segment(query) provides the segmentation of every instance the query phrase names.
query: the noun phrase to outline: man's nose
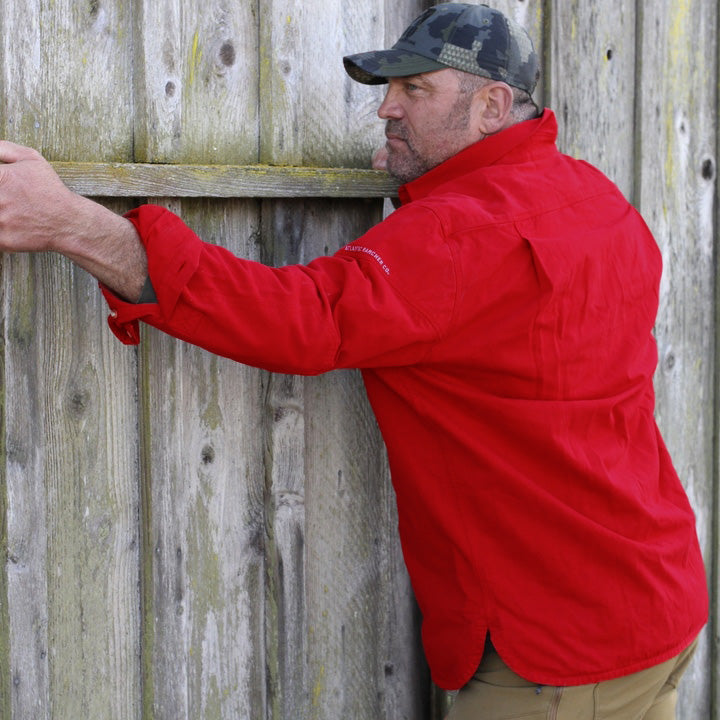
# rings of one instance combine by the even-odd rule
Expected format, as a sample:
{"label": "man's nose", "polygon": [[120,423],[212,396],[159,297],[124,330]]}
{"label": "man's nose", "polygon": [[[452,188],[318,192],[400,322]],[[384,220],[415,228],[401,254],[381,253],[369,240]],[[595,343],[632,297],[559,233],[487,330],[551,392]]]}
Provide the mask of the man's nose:
{"label": "man's nose", "polygon": [[377,111],[378,116],[382,119],[399,118],[403,116],[403,110],[401,105],[399,102],[398,93],[396,89],[390,86],[386,92],[384,99]]}

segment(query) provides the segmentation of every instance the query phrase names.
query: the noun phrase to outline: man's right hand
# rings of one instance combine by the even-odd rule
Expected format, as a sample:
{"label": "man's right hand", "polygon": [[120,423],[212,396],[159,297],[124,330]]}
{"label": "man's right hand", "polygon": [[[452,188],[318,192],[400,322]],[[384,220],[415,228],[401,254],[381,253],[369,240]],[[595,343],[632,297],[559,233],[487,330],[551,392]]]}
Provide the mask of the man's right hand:
{"label": "man's right hand", "polygon": [[36,252],[56,249],[55,244],[61,244],[62,235],[68,223],[72,223],[75,214],[73,210],[75,196],[62,182],[42,156],[33,149],[0,140],[0,213],[0,250],[7,252]]}
{"label": "man's right hand", "polygon": [[372,157],[372,161],[371,165],[372,169],[378,170],[387,171],[387,167],[388,151],[386,146],[382,146],[382,147],[375,151]]}
{"label": "man's right hand", "polygon": [[127,220],[95,202],[74,193],[65,186],[47,161],[33,149],[5,141],[0,141],[0,241],[0,252],[37,252],[54,251],[64,255],[89,272],[119,295],[130,301],[138,300],[147,276],[147,259],[145,251],[132,224]]}

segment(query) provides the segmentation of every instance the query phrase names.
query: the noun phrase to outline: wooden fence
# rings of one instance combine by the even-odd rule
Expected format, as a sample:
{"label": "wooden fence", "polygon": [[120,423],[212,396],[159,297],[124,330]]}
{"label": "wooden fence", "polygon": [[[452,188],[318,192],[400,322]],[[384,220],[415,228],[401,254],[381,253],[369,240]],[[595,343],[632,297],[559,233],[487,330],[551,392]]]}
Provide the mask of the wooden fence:
{"label": "wooden fence", "polygon": [[[438,719],[450,700],[431,686],[418,641],[418,618],[396,539],[395,510],[382,443],[356,372],[337,372],[313,379],[269,374],[228,362],[147,329],[139,350],[119,345],[105,325],[106,310],[93,280],[59,257],[4,256],[2,262],[0,461],[0,514],[5,561],[0,579],[0,717],[18,719],[274,718]],[[411,19],[431,3],[418,0],[5,0],[0,4],[0,134],[43,151],[71,187],[122,211],[147,198],[178,211],[200,235],[245,256],[276,264],[304,261],[337,248],[380,220],[391,183],[365,168],[383,133],[375,114],[382,90],[353,84],[343,73],[341,55],[391,44]],[[695,509],[713,593],[713,615],[681,694],[681,720],[718,719],[718,373],[716,329],[718,6],[707,0],[490,0],[529,28],[544,59],[544,79],[536,96],[558,112],[561,148],[601,166],[641,210],[657,238],[666,262],[658,326],[657,416]]]}

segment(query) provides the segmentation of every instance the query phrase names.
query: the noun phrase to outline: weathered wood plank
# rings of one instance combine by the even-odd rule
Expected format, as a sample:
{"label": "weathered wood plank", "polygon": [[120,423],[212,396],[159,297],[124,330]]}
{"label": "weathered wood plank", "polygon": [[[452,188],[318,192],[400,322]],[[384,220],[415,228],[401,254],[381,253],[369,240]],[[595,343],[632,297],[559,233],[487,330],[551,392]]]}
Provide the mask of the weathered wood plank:
{"label": "weathered wood plank", "polygon": [[379,88],[369,95],[346,75],[341,58],[345,53],[376,47],[383,42],[383,3],[379,0],[370,0],[352,6],[339,2],[305,3],[295,0],[260,0],[259,6],[261,103],[260,108],[260,161],[290,165],[368,167],[372,151],[381,143],[382,125],[375,113],[377,105],[372,97],[379,97]]}
{"label": "weathered wood plank", "polygon": [[[48,327],[53,329],[41,362],[45,411],[42,437],[46,456],[47,530],[48,622],[52,717],[136,718],[140,712],[139,618],[138,466],[137,462],[135,354],[123,351],[107,332],[99,332],[107,312],[94,280],[85,274],[53,263],[39,281],[48,288],[47,305],[43,311]],[[68,308],[74,321],[68,326]],[[64,298],[64,303],[53,302],[51,298]]]}
{"label": "weathered wood plank", "polygon": [[[150,483],[144,515],[148,540],[145,573],[145,627],[151,640],[145,662],[146,689],[144,703],[147,712],[158,718],[216,718],[265,717],[264,634],[264,550],[262,437],[256,432],[261,419],[261,374],[148,331],[143,352],[143,405],[145,409],[145,469]],[[139,0],[138,24],[144,29],[136,58],[136,98],[141,111],[137,126],[136,160],[152,163],[256,163],[258,158],[257,119],[257,35],[255,3],[198,2]],[[247,258],[255,256],[258,210],[255,202],[167,201],[160,197],[156,200],[181,214],[204,239],[219,242]],[[173,196],[165,183],[160,195]]]}
{"label": "weathered wood plank", "polygon": [[635,92],[635,44],[636,0],[613,0],[604,3],[575,0],[552,0],[550,13],[551,31],[549,76],[547,76],[549,104],[556,112],[560,126],[558,143],[562,151],[591,162],[612,178],[628,199],[632,199],[634,172],[634,144],[633,127]]}
{"label": "weathered wood plank", "polygon": [[[663,255],[664,271],[656,333],[660,362],[656,377],[658,422],[697,515],[698,534],[709,569],[716,560],[718,548],[712,546],[713,434],[717,432],[717,419],[713,417],[714,335],[717,331],[713,306],[717,228],[714,210],[717,170],[717,84],[707,80],[717,74],[717,4],[693,0],[681,4],[643,3],[640,16],[642,32],[639,49],[641,94],[637,105],[639,156],[637,176],[639,206],[659,243]],[[711,665],[709,637],[706,631],[682,688],[678,717],[687,720],[710,716],[710,682],[719,670]]]}
{"label": "weathered wood plank", "polygon": [[30,0],[26,2],[4,2],[1,9],[3,54],[6,61],[2,68],[4,93],[0,113],[4,138],[35,147],[48,157],[59,160],[83,159],[125,162],[132,158],[133,117],[129,112],[132,71],[131,43],[132,31],[130,4],[115,1],[76,3],[69,0]]}
{"label": "weathered wood plank", "polygon": [[3,631],[7,644],[2,644],[4,678],[2,711],[7,717],[22,716],[48,718],[50,701],[47,624],[48,620],[46,567],[47,563],[46,493],[43,482],[45,461],[43,444],[37,441],[43,426],[44,400],[37,391],[44,381],[38,360],[44,356],[44,340],[36,331],[36,304],[45,301],[45,289],[37,286],[41,269],[29,258],[13,258],[13,262],[3,261],[4,370],[4,473],[7,493],[5,511],[7,561],[5,565],[7,596],[2,599],[9,625]]}
{"label": "weathered wood plank", "polygon": [[[16,713],[30,717],[48,718],[50,699],[47,626],[47,580],[45,570],[47,560],[45,488],[42,483],[44,462],[42,447],[37,438],[44,410],[39,400],[37,389],[42,382],[35,359],[42,357],[41,341],[35,331],[36,313],[35,303],[43,291],[34,292],[37,266],[30,258],[4,258],[2,284],[4,374],[3,378],[4,448],[3,463],[4,489],[3,516],[5,551],[3,595],[0,601],[4,608],[0,669],[3,673],[1,715],[9,717]],[[4,97],[0,107],[0,120],[3,136],[37,143],[42,111],[38,105],[42,80],[40,72],[41,39],[30,26],[29,17],[40,18],[41,0],[32,0],[23,8],[5,2],[0,8],[1,46],[0,67]]]}
{"label": "weathered wood plank", "polygon": [[258,160],[257,118],[258,94],[257,74],[258,55],[255,2],[226,3],[221,0],[198,2],[137,0],[136,33],[138,38],[135,73],[137,110],[135,159],[142,162],[252,163]]}
{"label": "weathered wood plank", "polygon": [[309,650],[312,693],[311,717],[329,718],[340,717],[372,718],[421,717],[427,712],[428,682],[418,638],[417,614],[396,535],[396,509],[382,441],[365,398],[359,373],[343,372],[324,376],[306,384],[306,404],[314,410],[307,423],[306,440],[314,452],[309,453],[307,469],[307,518],[308,572],[308,624],[313,642]]}
{"label": "weathered wood plank", "polygon": [[[12,717],[137,717],[140,708],[137,507],[136,415],[133,353],[123,352],[108,335],[94,330],[103,326],[104,311],[94,281],[55,258],[12,258],[4,263],[5,358],[6,416],[7,541],[10,558],[7,579],[9,625],[8,640]],[[130,104],[130,9],[123,4],[33,0],[27,3],[3,3],[0,20],[2,28],[2,136],[41,149],[50,159],[80,158],[92,161],[129,161],[132,145],[132,119],[125,110]]]}
{"label": "weathered wood plank", "polygon": [[[17,258],[8,267],[7,319],[5,387],[13,390],[6,394],[8,512],[8,595],[13,717],[60,717],[83,713],[100,717],[135,717],[139,709],[139,630],[136,437],[125,430],[134,428],[134,355],[119,352],[115,342],[93,330],[104,325],[105,312],[92,279],[52,259]],[[65,692],[51,692],[52,687],[68,688]]]}
{"label": "weathered wood plank", "polygon": [[[260,373],[147,329],[143,340],[142,369],[144,407],[143,436],[147,493],[144,511],[147,534],[145,553],[145,634],[146,712],[157,718],[227,718],[264,717],[265,698],[264,653],[264,556],[265,552],[263,442],[260,432],[263,394]],[[205,200],[163,203],[180,213],[210,241],[221,241],[237,253],[251,258],[256,251],[257,213],[252,205],[237,200],[234,204]]]}
{"label": "weathered wood plank", "polygon": [[[323,718],[421,716],[424,689],[416,682],[417,653],[411,603],[400,587],[382,587],[379,580],[392,566],[397,541],[392,514],[387,504],[374,512],[368,498],[374,492],[387,493],[387,471],[377,431],[356,373],[333,373],[326,377],[307,379],[270,377],[268,418],[268,471],[271,503],[268,518],[274,540],[269,589],[274,600],[267,645],[277,644],[277,656],[270,668],[273,717]],[[312,3],[265,0],[260,5],[261,88],[261,163],[368,167],[372,151],[383,142],[382,123],[376,116],[382,90],[358,86],[344,74],[342,55],[385,45],[385,17],[385,0],[362,3]],[[339,201],[327,203],[293,201],[263,203],[263,236],[268,248],[267,261],[277,264],[308,261],[317,255],[331,252],[380,219],[380,204],[362,206]],[[393,606],[399,624],[390,630],[386,610]],[[301,603],[295,593],[297,587],[303,587]],[[369,443],[363,449],[353,435]],[[303,465],[293,467],[293,457]]]}
{"label": "weathered wood plank", "polygon": [[57,162],[52,165],[69,188],[83,195],[99,197],[253,197],[258,198],[281,197],[350,197],[367,198],[396,196],[398,185],[383,172],[345,168],[284,167],[264,165],[237,166],[217,165],[184,165]]}
{"label": "weathered wood plank", "polygon": [[[0,292],[0,547],[7,558],[0,568],[0,714],[5,717],[12,717],[12,695],[10,645],[10,618],[8,573],[11,563],[8,540],[8,516],[9,504],[7,474],[7,465],[6,424],[5,419],[7,404],[6,394],[5,355],[5,317],[4,294]],[[2,289],[5,275],[3,258],[0,256],[0,287]]]}

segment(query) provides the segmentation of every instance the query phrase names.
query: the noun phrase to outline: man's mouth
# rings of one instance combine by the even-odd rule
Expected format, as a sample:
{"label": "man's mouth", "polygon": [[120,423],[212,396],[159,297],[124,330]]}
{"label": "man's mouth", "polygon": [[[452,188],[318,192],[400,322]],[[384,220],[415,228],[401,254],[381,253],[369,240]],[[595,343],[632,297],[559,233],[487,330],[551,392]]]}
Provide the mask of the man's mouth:
{"label": "man's mouth", "polygon": [[407,144],[405,140],[401,137],[396,135],[386,135],[387,140],[386,145],[390,148],[395,147],[399,147]]}
{"label": "man's mouth", "polygon": [[402,127],[397,123],[390,121],[386,124],[385,133],[388,143],[388,144],[407,143],[407,136]]}

